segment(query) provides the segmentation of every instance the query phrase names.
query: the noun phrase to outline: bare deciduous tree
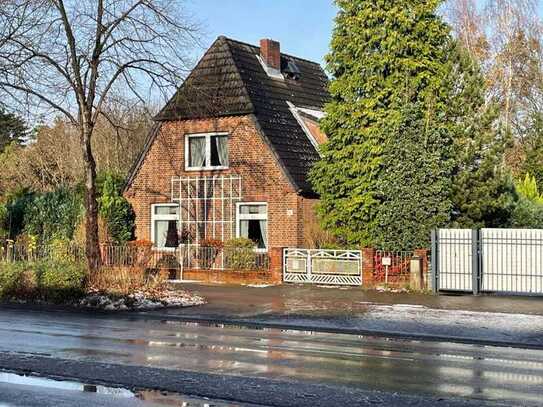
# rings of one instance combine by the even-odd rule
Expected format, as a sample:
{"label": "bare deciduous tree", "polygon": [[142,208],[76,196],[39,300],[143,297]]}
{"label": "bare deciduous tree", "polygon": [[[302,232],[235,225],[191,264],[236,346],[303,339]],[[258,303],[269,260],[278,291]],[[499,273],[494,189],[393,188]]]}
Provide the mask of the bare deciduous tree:
{"label": "bare deciduous tree", "polygon": [[188,52],[197,40],[197,29],[180,7],[182,0],[99,0],[90,2],[70,0],[4,0],[0,9],[0,89],[4,102],[26,108],[31,113],[64,115],[78,131],[80,146],[82,150],[86,194],[86,250],[89,269],[96,272],[100,265],[98,238],[96,190],[96,164],[93,152],[92,140],[99,117],[107,114],[104,107],[113,92],[147,102],[150,96],[159,92],[171,92],[172,87],[179,84],[189,68]]}
{"label": "bare deciduous tree", "polygon": [[485,26],[483,20],[483,13],[478,9],[476,0],[453,0],[448,2],[445,10],[446,16],[450,23],[456,36],[460,42],[468,51],[473,57],[481,63],[484,63],[488,57],[489,46],[485,30]]}
{"label": "bare deciduous tree", "polygon": [[499,102],[501,108],[500,121],[504,128],[511,131],[520,143],[531,122],[530,115],[543,109],[543,59],[542,26],[537,11],[540,4],[540,0],[488,0],[484,2],[473,0],[449,0],[447,4],[446,15],[458,40],[480,64],[485,75],[488,87],[488,98]]}

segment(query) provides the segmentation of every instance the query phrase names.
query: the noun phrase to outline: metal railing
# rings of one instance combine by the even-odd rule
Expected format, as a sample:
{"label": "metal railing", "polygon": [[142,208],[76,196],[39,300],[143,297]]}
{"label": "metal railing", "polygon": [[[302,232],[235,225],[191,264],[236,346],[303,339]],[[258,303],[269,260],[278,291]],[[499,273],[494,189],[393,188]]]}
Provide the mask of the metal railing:
{"label": "metal railing", "polygon": [[375,282],[379,282],[387,284],[399,284],[409,282],[410,276],[410,262],[414,255],[413,251],[402,251],[380,250],[376,250],[374,258],[374,273],[373,277]]}
{"label": "metal railing", "polygon": [[258,252],[249,248],[205,247],[193,245],[179,246],[179,251],[184,269],[216,270],[268,272],[269,268],[269,255],[265,252]]}
{"label": "metal railing", "polygon": [[[102,244],[100,248],[103,267],[141,267],[149,269],[161,269],[180,270],[184,269],[246,271],[268,272],[269,266],[269,258],[268,253],[255,251],[249,248],[233,248],[205,247],[194,245],[183,245],[173,249],[158,249],[147,246],[139,246],[134,244],[120,245]],[[71,244],[59,246],[51,245],[31,245],[5,240],[0,242],[0,260],[5,262],[34,261],[56,258],[68,258],[78,261],[85,261],[85,252],[84,248]]]}
{"label": "metal railing", "polygon": [[85,260],[85,252],[83,248],[73,244],[51,245],[42,245],[22,243],[11,240],[0,240],[0,261],[5,262],[31,262],[52,259],[68,259],[79,262]]}

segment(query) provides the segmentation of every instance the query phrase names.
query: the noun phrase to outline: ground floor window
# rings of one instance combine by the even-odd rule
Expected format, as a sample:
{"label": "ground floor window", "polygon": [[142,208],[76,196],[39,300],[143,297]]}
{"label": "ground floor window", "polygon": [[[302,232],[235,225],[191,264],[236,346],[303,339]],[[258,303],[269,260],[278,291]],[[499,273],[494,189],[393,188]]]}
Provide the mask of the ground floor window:
{"label": "ground floor window", "polygon": [[179,235],[178,231],[179,223],[179,206],[176,204],[153,204],[151,210],[151,238],[156,248],[176,248],[179,244]]}
{"label": "ground floor window", "polygon": [[238,203],[236,216],[237,222],[237,236],[247,238],[255,242],[257,249],[265,251],[268,246],[267,230],[268,230],[267,203]]}

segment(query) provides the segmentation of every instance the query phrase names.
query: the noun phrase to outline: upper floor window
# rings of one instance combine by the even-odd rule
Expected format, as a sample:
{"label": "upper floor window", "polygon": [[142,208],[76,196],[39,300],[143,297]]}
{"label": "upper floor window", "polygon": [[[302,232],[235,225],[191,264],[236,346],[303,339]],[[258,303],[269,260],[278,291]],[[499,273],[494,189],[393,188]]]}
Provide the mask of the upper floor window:
{"label": "upper floor window", "polygon": [[225,133],[209,133],[205,134],[199,134],[187,135],[185,139],[185,170],[204,170],[227,169],[229,165],[228,154],[228,135]]}

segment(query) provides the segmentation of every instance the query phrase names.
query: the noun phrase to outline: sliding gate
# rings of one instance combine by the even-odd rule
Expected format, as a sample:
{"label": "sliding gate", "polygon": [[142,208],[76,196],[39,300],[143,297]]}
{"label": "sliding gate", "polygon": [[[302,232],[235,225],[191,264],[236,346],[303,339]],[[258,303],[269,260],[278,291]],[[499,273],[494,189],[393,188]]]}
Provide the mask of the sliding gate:
{"label": "sliding gate", "polygon": [[353,250],[332,250],[288,248],[284,250],[283,257],[284,261],[283,268],[283,281],[295,283],[309,283],[333,285],[362,285],[362,255],[361,251]]}
{"label": "sliding gate", "polygon": [[476,294],[480,292],[533,295],[543,295],[543,229],[483,229],[479,230],[463,229],[440,229],[432,234],[432,278],[434,291],[449,291],[472,292]]}

